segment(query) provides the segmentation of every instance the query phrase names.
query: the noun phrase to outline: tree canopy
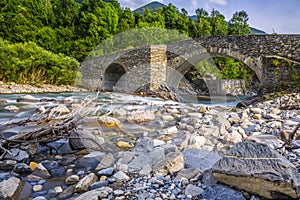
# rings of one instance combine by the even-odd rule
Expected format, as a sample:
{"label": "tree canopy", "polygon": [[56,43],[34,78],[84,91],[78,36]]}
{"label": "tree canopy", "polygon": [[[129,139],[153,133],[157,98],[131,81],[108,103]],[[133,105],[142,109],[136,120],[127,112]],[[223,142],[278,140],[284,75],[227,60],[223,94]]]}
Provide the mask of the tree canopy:
{"label": "tree canopy", "polygon": [[[14,55],[22,62],[21,58],[26,60],[30,58],[22,57],[25,52],[34,54],[39,51],[49,55],[54,59],[72,59],[66,56],[74,57],[74,61],[66,62],[73,65],[68,68],[60,61],[61,65],[57,67],[66,71],[57,70],[57,74],[68,73],[73,74],[68,69],[74,67],[75,58],[79,62],[83,61],[90,51],[94,49],[100,43],[116,34],[127,30],[150,27],[156,27],[176,30],[190,37],[198,37],[212,35],[219,35],[234,34],[238,35],[251,33],[248,24],[248,14],[244,11],[239,11],[235,13],[229,23],[225,21],[225,17],[217,10],[213,10],[210,14],[202,8],[196,10],[197,16],[197,20],[192,20],[185,9],[178,10],[174,5],[170,4],[152,11],[146,7],[143,14],[134,13],[128,8],[121,8],[117,0],[86,0],[82,1],[66,0],[2,0],[0,3],[0,31],[1,45],[5,46],[6,52],[1,51],[1,57],[7,61],[2,61],[1,69],[3,72],[0,79],[7,81],[26,81],[31,82],[35,80],[25,76],[29,75],[29,71],[39,70],[44,68],[41,73],[46,73],[51,63],[41,65],[37,64],[44,61],[45,56],[40,59],[30,59],[32,69],[22,74],[22,78],[11,77],[7,75],[19,70],[15,64],[9,66],[9,63],[16,62],[7,53],[11,51],[12,54],[18,46],[23,52],[16,52]],[[57,80],[53,82],[57,84],[62,82]],[[16,67],[15,71],[11,69],[14,65]],[[54,78],[50,76],[46,78]]]}

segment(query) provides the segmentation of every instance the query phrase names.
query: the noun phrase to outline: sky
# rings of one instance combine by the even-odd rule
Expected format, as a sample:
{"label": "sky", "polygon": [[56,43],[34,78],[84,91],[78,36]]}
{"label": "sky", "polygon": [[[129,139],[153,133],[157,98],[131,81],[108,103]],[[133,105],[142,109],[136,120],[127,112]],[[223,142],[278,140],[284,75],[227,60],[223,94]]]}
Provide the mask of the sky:
{"label": "sky", "polygon": [[[249,17],[249,22],[250,26],[264,31],[267,33],[290,34],[300,34],[300,0],[189,0],[191,1],[183,0],[155,0],[162,3],[167,5],[171,3],[179,9],[184,8],[188,11],[189,15],[194,15],[197,8],[203,8],[210,13],[213,8],[219,10],[225,17],[228,22],[234,13],[234,12],[242,10],[246,11]],[[154,0],[118,0],[122,7],[128,7],[133,10],[154,1]]]}

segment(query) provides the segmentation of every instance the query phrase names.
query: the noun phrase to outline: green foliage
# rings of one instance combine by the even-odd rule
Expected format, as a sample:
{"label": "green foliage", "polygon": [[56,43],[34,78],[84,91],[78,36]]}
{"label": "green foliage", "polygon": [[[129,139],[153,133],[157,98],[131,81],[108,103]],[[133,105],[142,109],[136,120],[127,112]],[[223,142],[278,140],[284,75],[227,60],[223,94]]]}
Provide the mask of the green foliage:
{"label": "green foliage", "polygon": [[[164,44],[179,39],[183,39],[182,35],[193,37],[197,37],[213,35],[240,34],[247,34],[249,30],[247,22],[248,18],[246,11],[236,12],[228,25],[224,17],[219,11],[213,10],[210,15],[203,9],[197,9],[197,20],[195,21],[190,19],[185,9],[178,10],[174,5],[170,4],[166,6],[157,2],[153,3],[143,8],[143,12],[137,12],[133,13],[129,8],[121,8],[117,0],[5,0],[0,1],[0,29],[1,45],[5,45],[5,51],[1,51],[1,69],[0,80],[8,81],[27,82],[33,82],[42,80],[53,84],[70,83],[70,79],[74,76],[73,71],[67,70],[72,67],[74,60],[68,57],[63,56],[62,54],[70,56],[81,62],[96,46],[104,41],[104,50],[99,49],[93,52],[93,56],[103,55],[104,53],[111,52],[121,49],[126,49],[147,44]],[[150,27],[165,29],[177,30],[181,35],[174,32],[169,32],[163,31],[157,32],[158,29],[145,29]],[[114,35],[127,30],[131,30],[122,35],[124,38],[115,37],[113,42],[110,38]],[[127,38],[135,38],[133,41]],[[61,77],[66,78],[64,82]],[[68,69],[67,63],[71,66]],[[43,79],[42,75],[48,78]],[[65,73],[71,73],[67,76]]]}
{"label": "green foliage", "polygon": [[214,61],[220,70],[222,80],[223,79],[234,79],[245,80],[246,85],[247,87],[249,83],[252,79],[254,75],[254,72],[250,69],[246,67],[243,63],[232,58],[226,57],[227,58],[219,57],[218,58],[214,58]]}
{"label": "green foliage", "polygon": [[273,58],[272,63],[275,67],[279,67],[281,63],[280,62],[278,59],[274,59]]}
{"label": "green foliage", "polygon": [[10,44],[6,41],[0,38],[0,46],[2,51],[0,53],[0,80],[8,82],[11,81],[19,83],[43,83],[60,85],[63,84],[73,84],[75,80],[76,75],[79,68],[79,63],[75,59],[59,54],[55,54],[44,49],[40,47],[33,42],[20,43]]}
{"label": "green foliage", "polygon": [[225,17],[218,11],[213,9],[211,13],[210,22],[210,24],[212,28],[212,32],[210,33],[213,35],[227,35],[228,33],[228,24],[225,20]]}
{"label": "green foliage", "polygon": [[203,78],[210,76],[211,78],[212,74],[215,78],[220,79],[221,77],[220,71],[219,70],[211,60],[204,60],[199,62],[195,65],[193,70],[195,71],[197,75]]}
{"label": "green foliage", "polygon": [[248,22],[249,18],[247,13],[243,10],[242,11],[238,11],[233,14],[233,16],[229,22],[229,34],[234,35],[242,35],[249,34],[251,33],[251,29],[249,27]]}
{"label": "green foliage", "polygon": [[298,73],[291,73],[293,74],[289,74],[291,79],[292,85],[293,87],[297,86],[296,87],[300,85],[300,74]]}

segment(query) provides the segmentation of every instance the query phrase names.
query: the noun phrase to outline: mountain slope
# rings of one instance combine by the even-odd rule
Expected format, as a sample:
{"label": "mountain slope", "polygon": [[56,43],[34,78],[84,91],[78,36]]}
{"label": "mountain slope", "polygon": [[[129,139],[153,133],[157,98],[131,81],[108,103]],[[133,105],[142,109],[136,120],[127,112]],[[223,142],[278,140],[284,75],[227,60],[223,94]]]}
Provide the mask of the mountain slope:
{"label": "mountain slope", "polygon": [[252,35],[253,34],[265,34],[267,33],[263,31],[252,27],[250,27]]}
{"label": "mountain slope", "polygon": [[144,9],[149,8],[151,13],[155,11],[157,9],[162,7],[166,7],[166,5],[156,1],[154,1],[150,3],[137,9],[132,12],[134,13],[138,13],[142,15],[144,14]]}
{"label": "mountain slope", "polygon": [[[149,8],[150,10],[150,12],[154,12],[157,9],[161,7],[165,7],[166,5],[156,1],[154,1],[150,3],[137,9],[132,12],[137,13],[138,13],[142,15],[144,14],[144,10],[145,8]],[[263,31],[252,27],[250,27],[252,35],[253,34],[265,34],[267,33]],[[198,20],[197,19],[197,15],[193,15],[188,17],[194,21]]]}

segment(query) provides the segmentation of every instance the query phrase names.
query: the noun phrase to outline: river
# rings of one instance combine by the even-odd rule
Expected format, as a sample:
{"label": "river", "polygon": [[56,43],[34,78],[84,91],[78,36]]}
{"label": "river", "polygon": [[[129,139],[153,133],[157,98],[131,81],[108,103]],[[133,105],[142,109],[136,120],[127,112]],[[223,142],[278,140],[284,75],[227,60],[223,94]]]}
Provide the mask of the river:
{"label": "river", "polygon": [[[29,102],[26,100],[20,100],[27,94],[6,94],[0,95],[0,99],[6,100],[7,104],[0,104],[0,129],[6,137],[31,129],[36,128],[36,125],[30,126],[5,126],[6,124],[26,120],[33,117],[32,115],[41,107],[46,109],[54,107],[58,105],[63,105],[70,106],[69,101],[73,101],[73,103],[80,103],[81,100],[88,96],[93,96],[97,93],[84,93],[52,93],[30,94],[34,99]],[[98,94],[98,98],[96,103],[99,108],[100,115],[107,112],[111,111],[114,107],[123,108],[127,110],[134,110],[139,109],[148,110],[152,109],[156,111],[159,106],[166,105],[171,105],[183,108],[196,104],[197,105],[231,107],[236,106],[240,99],[243,99],[247,97],[222,96],[206,97],[186,96],[182,97],[185,102],[181,103],[168,100],[166,101],[158,98],[134,96],[128,94],[114,93],[107,92]],[[146,126],[141,127],[138,125],[123,126],[123,131],[132,133],[146,130],[153,132],[161,128],[160,125],[150,123]],[[10,112],[5,109],[8,106],[15,106],[20,109],[16,112]]]}

